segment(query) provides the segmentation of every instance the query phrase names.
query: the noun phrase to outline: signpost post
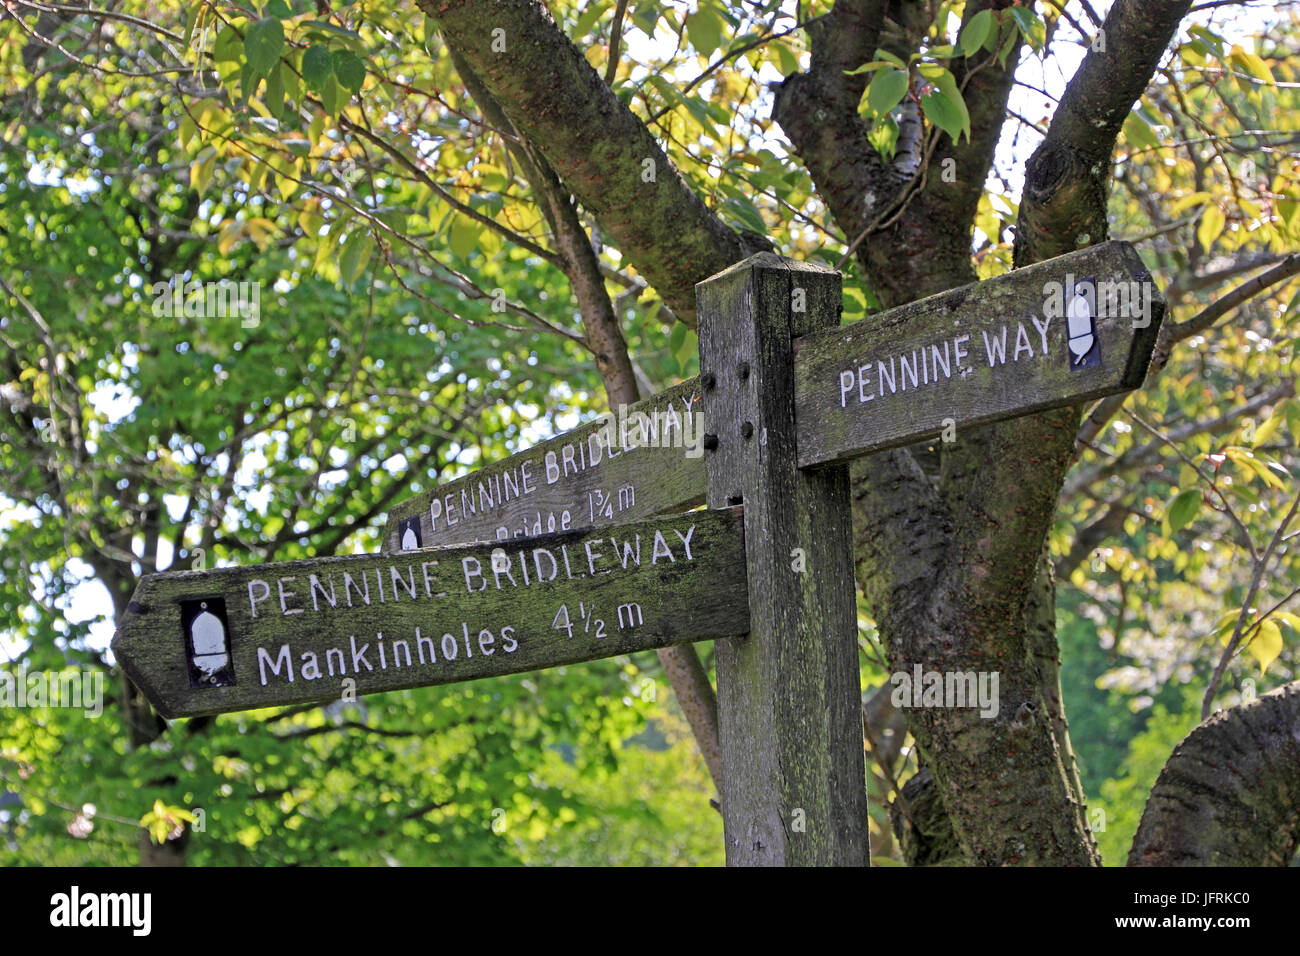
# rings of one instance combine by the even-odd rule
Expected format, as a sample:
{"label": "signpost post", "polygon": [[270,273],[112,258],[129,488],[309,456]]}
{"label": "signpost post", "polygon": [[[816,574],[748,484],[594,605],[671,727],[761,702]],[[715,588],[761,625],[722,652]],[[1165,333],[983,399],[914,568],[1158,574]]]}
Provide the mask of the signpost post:
{"label": "signpost post", "polygon": [[794,336],[839,325],[842,283],[837,272],[763,252],[698,285],[701,378],[706,390],[708,504],[712,509],[743,504],[751,629],[745,638],[718,642],[716,653],[724,826],[728,862],[741,865],[868,865],[868,833],[848,466],[839,464],[809,474],[798,469],[791,344]]}
{"label": "signpost post", "polygon": [[[761,253],[699,284],[701,376],[394,507],[384,532],[386,554],[167,574],[143,578],[112,642],[117,661],[165,717],[181,717],[314,701],[533,670],[691,641],[717,639],[724,819],[729,864],[866,864],[867,836],[847,460],[976,425],[1129,390],[1143,383],[1165,306],[1135,251],[1125,242],[1109,242],[839,327],[840,276],[827,269]],[[646,521],[706,500],[711,510]]]}

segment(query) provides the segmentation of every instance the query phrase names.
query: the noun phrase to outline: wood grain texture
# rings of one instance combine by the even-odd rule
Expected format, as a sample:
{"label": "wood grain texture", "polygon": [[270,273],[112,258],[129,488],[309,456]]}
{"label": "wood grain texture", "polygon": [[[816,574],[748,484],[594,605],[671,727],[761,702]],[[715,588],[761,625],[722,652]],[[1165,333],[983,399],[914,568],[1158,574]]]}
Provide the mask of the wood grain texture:
{"label": "wood grain texture", "polygon": [[[744,632],[749,628],[741,508],[635,523],[595,532],[558,534],[500,545],[425,549],[401,554],[329,558],[206,571],[153,574],[142,579],[112,641],[113,652],[130,678],[165,717],[184,717],[341,698],[348,678],[357,695],[528,671]],[[212,614],[224,605],[229,661],[222,667],[219,648],[202,639],[207,670],[191,663],[196,601]]]}
{"label": "wood grain texture", "polygon": [[[655,515],[685,510],[704,501],[705,473],[697,418],[693,428],[685,416],[699,413],[698,380],[693,378],[628,408],[624,427],[617,415],[599,419],[396,505],[390,512],[384,531],[385,549],[394,552],[403,550],[404,529],[412,519],[418,521],[417,538],[420,547],[493,541],[626,523]],[[645,435],[668,447],[647,447]],[[684,438],[695,441],[695,448],[684,447]]]}
{"label": "wood grain texture", "polygon": [[706,432],[717,437],[716,448],[706,454],[709,507],[720,508],[743,500],[751,630],[747,637],[717,642],[719,718],[723,763],[722,810],[729,865],[867,865],[868,845],[855,596],[847,467],[837,466],[806,474],[796,466],[791,340],[798,334],[838,323],[842,296],[839,273],[761,253],[697,286]]}
{"label": "wood grain texture", "polygon": [[[840,461],[939,435],[948,426],[959,429],[1138,388],[1143,382],[1164,312],[1164,301],[1131,243],[1111,241],[1014,271],[1006,275],[922,299],[841,328],[810,333],[795,342],[795,396],[799,464],[805,467]],[[1095,284],[1094,347],[1081,357],[1072,352],[1068,316],[1048,311],[1057,303],[1068,308],[1071,282],[1092,279]],[[1061,298],[1052,301],[1053,282],[1061,288]]]}

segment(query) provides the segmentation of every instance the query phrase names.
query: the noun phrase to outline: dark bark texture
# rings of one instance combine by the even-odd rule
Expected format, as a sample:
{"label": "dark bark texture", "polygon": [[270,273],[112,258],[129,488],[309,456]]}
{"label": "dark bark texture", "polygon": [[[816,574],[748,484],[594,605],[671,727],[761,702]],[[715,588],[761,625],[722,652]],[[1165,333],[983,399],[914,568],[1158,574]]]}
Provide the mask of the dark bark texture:
{"label": "dark bark texture", "polygon": [[1138,828],[1128,861],[1130,866],[1288,866],[1300,846],[1300,682],[1295,682],[1228,711],[1221,711],[1192,731],[1176,749],[1158,777]]}

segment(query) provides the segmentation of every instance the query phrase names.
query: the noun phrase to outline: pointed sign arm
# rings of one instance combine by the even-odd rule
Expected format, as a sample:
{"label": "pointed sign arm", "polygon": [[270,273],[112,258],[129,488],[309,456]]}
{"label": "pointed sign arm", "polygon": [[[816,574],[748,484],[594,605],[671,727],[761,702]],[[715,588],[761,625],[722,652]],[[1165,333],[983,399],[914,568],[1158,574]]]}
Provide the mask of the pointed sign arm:
{"label": "pointed sign arm", "polygon": [[186,717],[282,705],[344,699],[348,696],[463,681],[551,667],[749,631],[742,507],[635,523],[588,533],[573,532],[488,545],[425,549],[398,554],[326,558],[213,570],[147,575],[138,586],[112,642],[113,653],[130,678],[164,717]]}

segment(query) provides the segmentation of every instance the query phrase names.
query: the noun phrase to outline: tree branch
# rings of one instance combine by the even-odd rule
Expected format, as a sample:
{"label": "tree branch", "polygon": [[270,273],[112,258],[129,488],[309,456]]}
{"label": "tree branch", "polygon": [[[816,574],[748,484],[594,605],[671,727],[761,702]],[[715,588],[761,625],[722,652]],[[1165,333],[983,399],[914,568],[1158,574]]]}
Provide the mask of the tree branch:
{"label": "tree branch", "polygon": [[723,223],[690,188],[646,127],[613,93],[556,24],[544,5],[536,0],[506,0],[489,6],[462,0],[419,0],[419,5],[438,26],[448,46],[464,60],[520,132],[537,147],[581,204],[597,218],[604,231],[686,323],[695,323],[694,284],[758,250],[772,247],[765,237],[738,235]]}
{"label": "tree branch", "polygon": [[[532,186],[553,233],[563,269],[577,297],[587,339],[593,351],[611,409],[635,403],[640,395],[622,328],[606,290],[599,260],[573,203],[545,156],[534,149],[526,136],[520,134],[517,144],[508,144]],[[690,726],[717,789],[721,792],[721,767],[716,695],[694,646],[683,645],[659,649],[657,653]],[[453,49],[451,53],[454,66],[488,120],[504,128],[513,128],[504,111],[463,58]]]}
{"label": "tree branch", "polygon": [[[1295,395],[1295,381],[1287,381],[1275,388],[1261,392],[1242,404],[1213,419],[1189,421],[1168,431],[1165,436],[1174,443],[1185,441],[1198,434],[1218,435],[1231,430],[1240,419],[1258,412]],[[1096,483],[1124,472],[1145,467],[1160,461],[1162,448],[1166,447],[1166,441],[1157,440],[1141,445],[1135,445],[1113,460],[1077,470],[1067,479],[1061,495],[1068,499],[1085,492]],[[1058,575],[1063,572],[1058,564]]]}
{"label": "tree branch", "polygon": [[1253,701],[1219,713],[1192,731],[1173,753],[1161,771],[1146,806],[1128,858],[1129,866],[1288,866],[1300,845],[1300,682],[1293,682]]}

